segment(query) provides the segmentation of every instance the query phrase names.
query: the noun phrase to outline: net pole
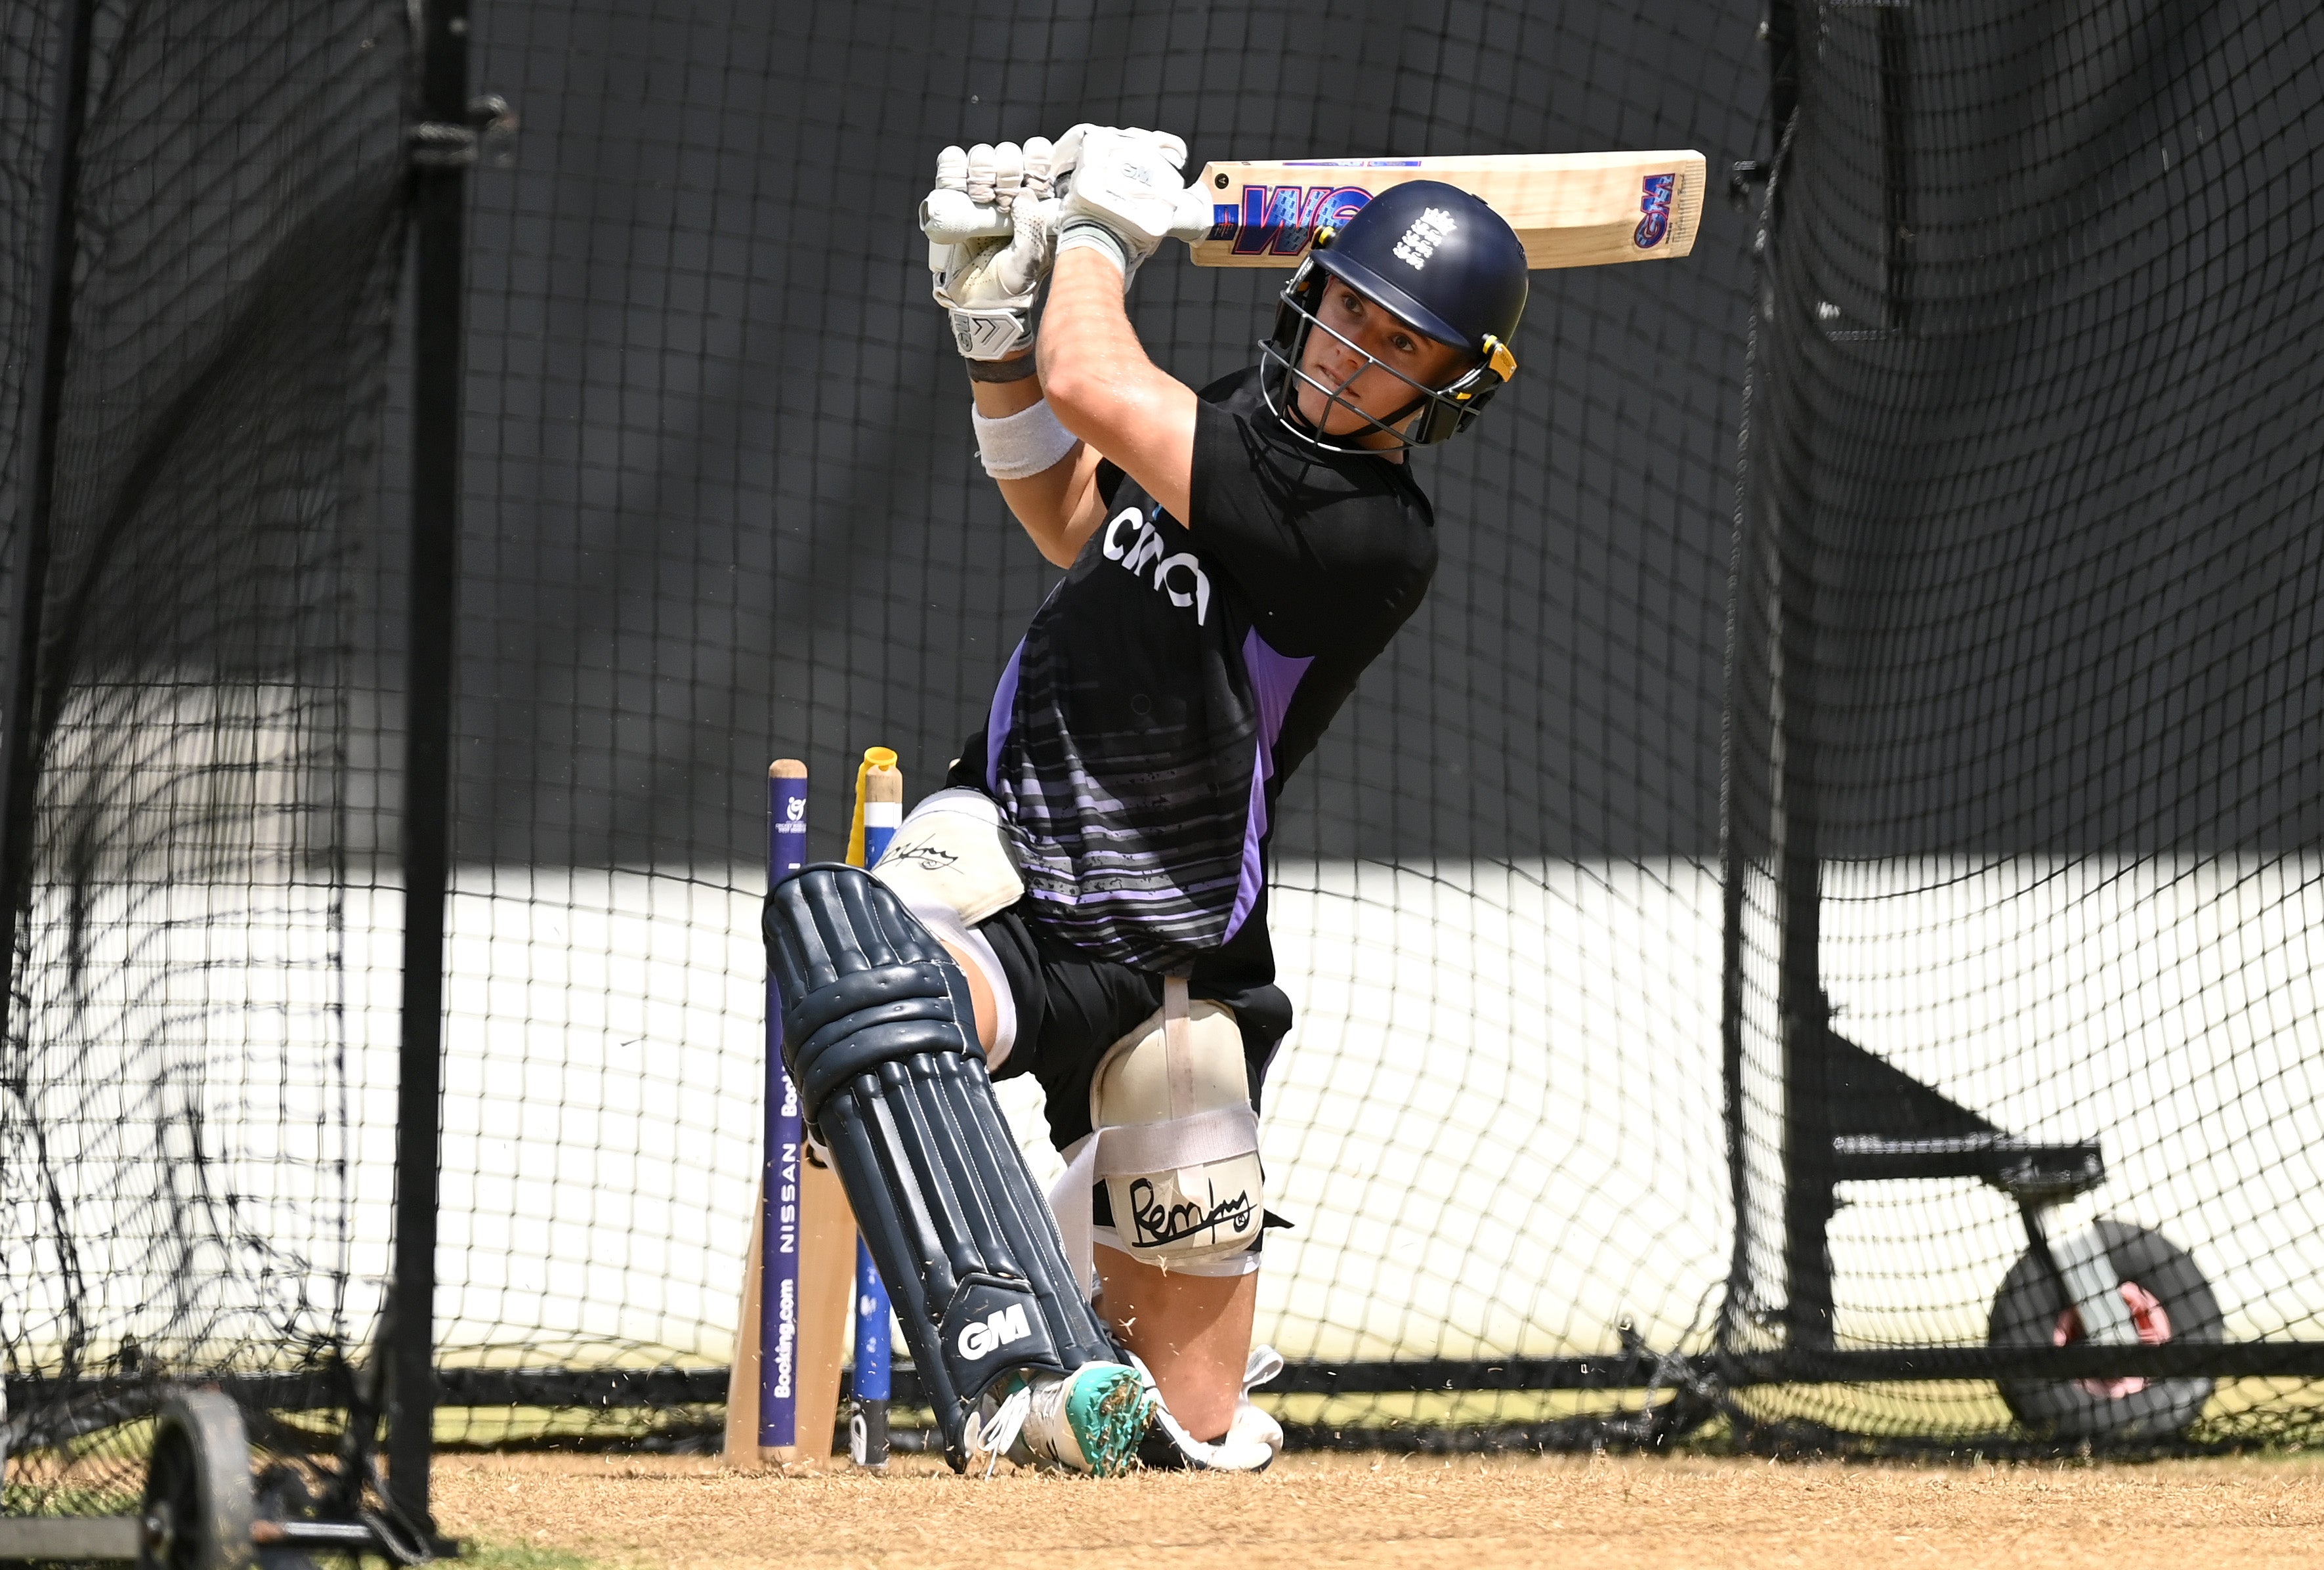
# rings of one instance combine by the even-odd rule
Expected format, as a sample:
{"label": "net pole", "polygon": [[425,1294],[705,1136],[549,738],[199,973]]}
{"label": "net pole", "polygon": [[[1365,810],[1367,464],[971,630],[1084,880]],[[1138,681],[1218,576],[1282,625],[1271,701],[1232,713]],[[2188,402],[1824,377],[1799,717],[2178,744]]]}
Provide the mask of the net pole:
{"label": "net pole", "polygon": [[[1719,1313],[1721,1350],[1731,1348],[1758,1296],[1753,1256],[1771,1219],[1777,1229],[1787,1340],[1802,1336],[1794,1305],[1816,1286],[1803,1277],[1800,1243],[1811,1241],[1821,1265],[1821,1221],[1803,1222],[1794,1203],[1802,1191],[1803,1131],[1797,1120],[1814,1112],[1812,1098],[1800,1096],[1791,1052],[1800,1036],[1789,1014],[1798,997],[1802,958],[1813,983],[1813,942],[1795,947],[1799,918],[1814,922],[1813,892],[1802,913],[1794,853],[1793,827],[1808,780],[1789,730],[1804,715],[1784,640],[1798,637],[1796,585],[1787,564],[1777,428],[1784,391],[1778,365],[1788,346],[1779,328],[1775,247],[1798,91],[1794,14],[1790,0],[1771,0],[1759,31],[1768,69],[1767,118],[1771,149],[1754,221],[1751,314],[1747,335],[1738,434],[1735,525],[1729,570],[1721,743],[1721,1067],[1727,1172],[1733,1218],[1727,1287]],[[1763,1216],[1751,1173],[1745,1044],[1747,924],[1752,869],[1764,868],[1777,884],[1777,1025],[1787,1053],[1782,1076],[1782,1214]],[[1812,1344],[1821,1322],[1812,1315],[1803,1339]]]}
{"label": "net pole", "polygon": [[40,692],[38,671],[63,388],[71,339],[74,264],[77,250],[80,140],[85,120],[94,0],[72,0],[66,9],[58,61],[56,123],[44,173],[47,212],[40,257],[43,321],[32,346],[37,360],[26,380],[25,446],[31,462],[10,563],[12,647],[0,736],[0,1040],[5,1040],[14,991],[18,917],[28,891],[36,824]]}
{"label": "net pole", "polygon": [[[1835,1199],[1831,1160],[1830,1011],[1821,983],[1818,676],[1823,653],[1819,616],[1819,520],[1813,509],[1814,432],[1797,383],[1798,334],[1815,330],[1799,321],[1779,280],[1784,171],[1793,161],[1792,120],[1799,104],[1795,21],[1789,4],[1777,4],[1763,26],[1770,72],[1769,108],[1778,152],[1759,216],[1741,507],[1748,544],[1741,579],[1765,598],[1766,625],[1737,625],[1764,641],[1768,667],[1764,852],[1776,882],[1776,1012],[1781,1042],[1781,1214],[1784,1335],[1791,1348],[1825,1349],[1832,1343],[1833,1296],[1827,1238]],[[1735,1184],[1738,1281],[1748,1228],[1739,1122],[1740,1036],[1722,1044],[1728,1085],[1730,1181]],[[1724,865],[1726,1028],[1738,1028],[1739,860]],[[1898,319],[1907,262],[1892,236],[1884,309]]]}
{"label": "net pole", "polygon": [[[1770,376],[1766,404],[1771,475],[1762,494],[1773,571],[1771,653],[1775,659],[1770,732],[1779,750],[1774,767],[1773,856],[1778,880],[1777,1007],[1781,1033],[1783,1211],[1786,1340],[1793,1348],[1828,1349],[1832,1344],[1833,1292],[1827,1235],[1835,1204],[1831,1157],[1830,1014],[1821,973],[1820,724],[1819,531],[1824,524],[1813,508],[1815,449],[1809,413],[1784,378],[1797,365],[1790,336],[1804,330],[1778,285],[1767,291]],[[1780,211],[1769,226],[1768,263],[1772,271],[1783,236]]]}
{"label": "net pole", "polygon": [[[1759,761],[1743,729],[1756,719],[1748,699],[1757,670],[1757,539],[1750,485],[1755,471],[1751,411],[1759,372],[1755,305],[1755,328],[1748,339],[1739,421],[1736,509],[1730,548],[1724,699],[1721,716],[1720,823],[1721,1113],[1732,1221],[1727,1284],[1719,1310],[1718,1344],[1723,1352],[1730,1344],[1732,1310],[1748,1297],[1754,1224],[1749,1183],[1745,1075],[1745,889],[1748,869],[1763,853],[1762,803],[1766,793],[1753,776]],[[1763,191],[1757,220],[1763,235],[1771,202]]]}
{"label": "net pole", "polygon": [[433,1536],[429,1487],[435,1395],[432,1342],[440,1159],[442,1013],[449,851],[449,750],[454,679],[464,365],[462,319],[465,169],[474,160],[475,134],[467,124],[466,0],[428,0],[419,10],[423,122],[413,134],[414,383],[405,789],[401,842],[405,908],[392,1288],[386,1349],[391,1375],[387,1444],[390,1500],[412,1525]]}

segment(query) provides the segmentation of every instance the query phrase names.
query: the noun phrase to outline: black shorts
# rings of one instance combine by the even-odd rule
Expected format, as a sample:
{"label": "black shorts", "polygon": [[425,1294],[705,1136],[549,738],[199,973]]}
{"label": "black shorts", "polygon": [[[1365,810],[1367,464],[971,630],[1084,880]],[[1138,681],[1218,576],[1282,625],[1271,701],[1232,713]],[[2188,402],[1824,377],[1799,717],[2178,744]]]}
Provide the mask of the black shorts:
{"label": "black shorts", "polygon": [[[1030,1073],[1046,1092],[1051,1141],[1061,1151],[1092,1131],[1089,1101],[1092,1079],[1106,1050],[1161,1008],[1162,976],[1086,956],[1040,936],[1023,918],[1021,902],[979,924],[1004,971],[1017,1013],[1016,1042],[996,1077],[1005,1079]],[[1207,985],[1200,980],[1190,983],[1188,994],[1233,1010],[1241,1034],[1252,1107],[1259,1110],[1265,1071],[1292,1023],[1292,1002],[1277,985]]]}

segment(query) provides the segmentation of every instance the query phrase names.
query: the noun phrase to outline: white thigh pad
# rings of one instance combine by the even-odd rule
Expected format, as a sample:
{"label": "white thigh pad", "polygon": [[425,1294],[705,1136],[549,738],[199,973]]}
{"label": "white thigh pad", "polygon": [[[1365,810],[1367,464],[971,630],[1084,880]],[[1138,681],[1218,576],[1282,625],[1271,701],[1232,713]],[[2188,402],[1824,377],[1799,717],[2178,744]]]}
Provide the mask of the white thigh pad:
{"label": "white thigh pad", "polygon": [[937,905],[951,909],[970,927],[989,919],[1023,897],[1024,885],[1010,847],[998,804],[978,790],[951,787],[925,798],[904,820],[872,874],[909,906]]}
{"label": "white thigh pad", "polygon": [[976,790],[953,787],[927,797],[901,824],[872,876],[888,886],[923,924],[982,974],[996,1007],[995,1039],[983,1043],[990,1069],[997,1073],[1011,1053],[1016,1037],[1017,1011],[1008,981],[990,941],[973,926],[1017,901],[1024,892],[995,802]]}
{"label": "white thigh pad", "polygon": [[1068,1151],[1068,1168],[1051,1195],[1074,1268],[1088,1270],[1090,1187],[1093,1179],[1105,1182],[1120,1242],[1132,1257],[1166,1269],[1250,1250],[1260,1235],[1264,1216],[1257,1116],[1251,1106],[1241,1036],[1231,1011],[1209,1001],[1189,1002],[1183,979],[1166,978],[1164,1007],[1110,1048],[1093,1079],[1091,1100],[1094,1133]]}

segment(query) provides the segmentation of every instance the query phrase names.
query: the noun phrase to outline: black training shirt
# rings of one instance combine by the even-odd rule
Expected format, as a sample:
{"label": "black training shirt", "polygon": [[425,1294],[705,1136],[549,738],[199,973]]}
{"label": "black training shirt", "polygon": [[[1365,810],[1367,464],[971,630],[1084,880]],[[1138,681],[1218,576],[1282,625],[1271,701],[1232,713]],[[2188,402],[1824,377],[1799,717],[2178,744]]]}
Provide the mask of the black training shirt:
{"label": "black training shirt", "polygon": [[1093,957],[1221,983],[1265,984],[1274,972],[1264,925],[1265,860],[1278,793],[1371,661],[1421,602],[1438,559],[1430,507],[1404,465],[1376,457],[1321,454],[1287,432],[1262,402],[1257,366],[1204,389],[1196,415],[1189,530],[1111,462],[1097,472],[1109,515],[1038,612],[1000,679],[985,732],[963,753],[962,774],[975,769],[1011,824],[1028,891],[1025,917],[1046,935]]}

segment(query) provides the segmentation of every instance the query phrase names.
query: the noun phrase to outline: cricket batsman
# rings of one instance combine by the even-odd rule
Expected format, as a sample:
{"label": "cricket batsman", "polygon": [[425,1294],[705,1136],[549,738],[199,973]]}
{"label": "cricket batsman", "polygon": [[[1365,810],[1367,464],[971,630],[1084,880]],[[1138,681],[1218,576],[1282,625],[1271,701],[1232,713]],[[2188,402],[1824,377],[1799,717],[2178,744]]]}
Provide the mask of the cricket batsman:
{"label": "cricket batsman", "polygon": [[[1314,244],[1281,295],[1257,363],[1197,392],[1146,356],[1123,306],[1135,274],[1202,193],[1184,188],[1179,139],[1144,130],[1078,126],[1057,142],[944,150],[937,183],[1010,212],[1012,236],[931,249],[936,294],[966,363],[982,463],[1036,547],[1067,574],[1034,616],[945,785],[909,815],[877,872],[811,864],[770,893],[764,930],[784,1006],[785,1059],[887,1282],[956,1468],[995,1455],[1103,1475],[1144,1464],[1257,1471],[1273,1459],[1282,1431],[1248,1396],[1281,1362],[1251,1344],[1266,1214],[1257,1110],[1267,1067],[1293,1021],[1267,933],[1268,849],[1282,787],[1427,590],[1437,558],[1433,513],[1407,458],[1464,430],[1517,366],[1510,346],[1527,294],[1526,254],[1515,232],[1477,198],[1429,180],[1394,186]],[[1027,1073],[1038,1080],[1067,1172],[1045,1203],[992,1097],[991,1080]]]}

